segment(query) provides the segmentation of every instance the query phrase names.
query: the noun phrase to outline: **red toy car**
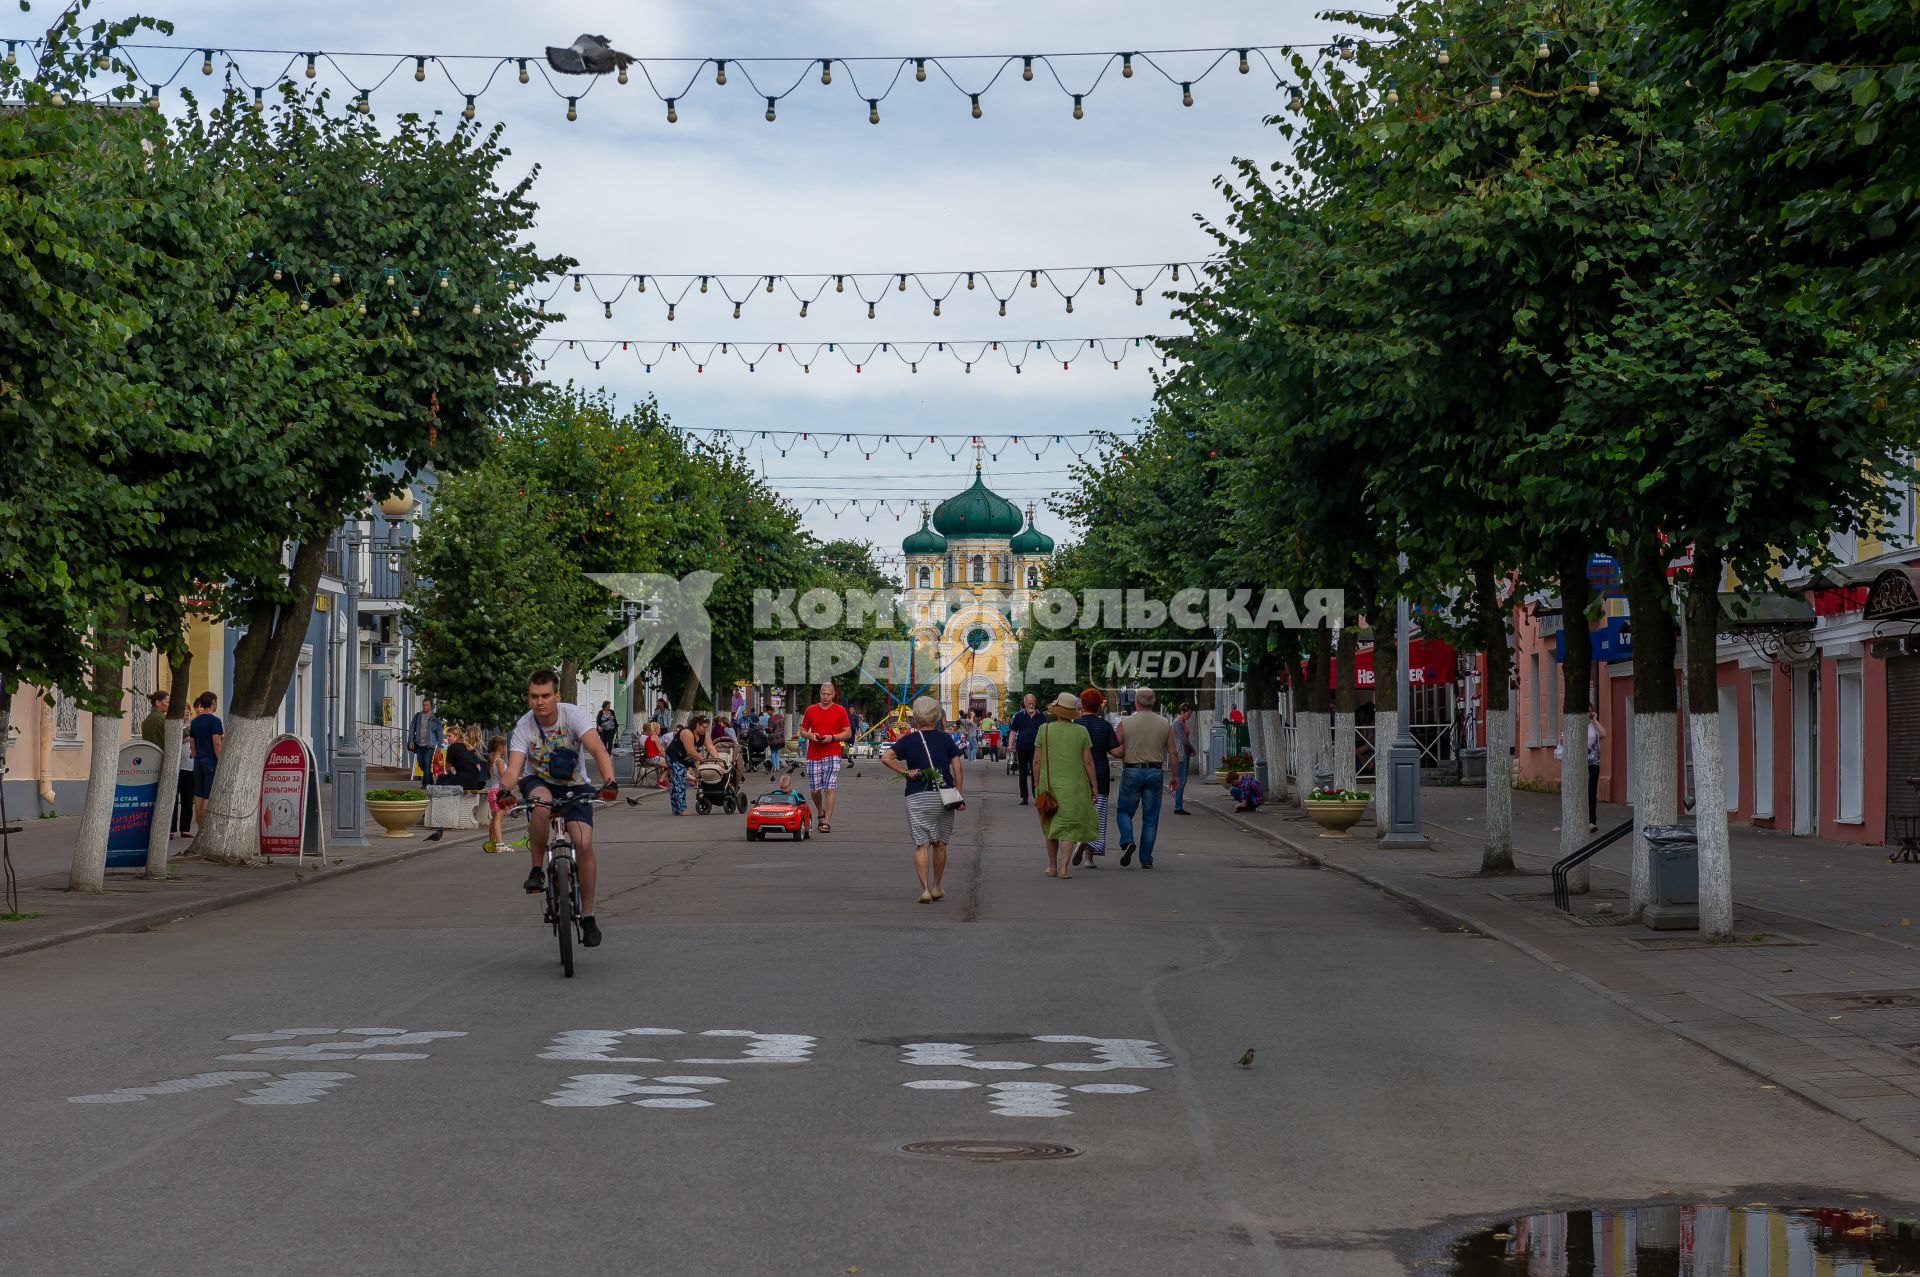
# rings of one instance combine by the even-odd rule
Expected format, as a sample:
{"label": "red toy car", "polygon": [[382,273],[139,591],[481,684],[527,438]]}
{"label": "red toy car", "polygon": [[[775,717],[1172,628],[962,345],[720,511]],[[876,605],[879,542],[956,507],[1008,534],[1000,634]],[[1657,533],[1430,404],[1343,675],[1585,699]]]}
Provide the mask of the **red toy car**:
{"label": "red toy car", "polygon": [[764,839],[768,831],[782,831],[794,840],[811,839],[812,809],[804,797],[792,791],[772,791],[753,801],[747,808],[746,835],[748,840]]}

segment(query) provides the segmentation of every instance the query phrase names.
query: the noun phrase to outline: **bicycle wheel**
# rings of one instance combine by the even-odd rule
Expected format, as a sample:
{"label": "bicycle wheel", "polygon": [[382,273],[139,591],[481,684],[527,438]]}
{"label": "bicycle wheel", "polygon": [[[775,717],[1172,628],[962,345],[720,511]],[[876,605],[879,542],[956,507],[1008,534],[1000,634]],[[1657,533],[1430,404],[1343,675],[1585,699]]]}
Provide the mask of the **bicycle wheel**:
{"label": "bicycle wheel", "polygon": [[550,877],[550,887],[555,930],[558,940],[561,964],[566,977],[574,976],[573,946],[575,926],[571,860],[559,858],[553,861]]}

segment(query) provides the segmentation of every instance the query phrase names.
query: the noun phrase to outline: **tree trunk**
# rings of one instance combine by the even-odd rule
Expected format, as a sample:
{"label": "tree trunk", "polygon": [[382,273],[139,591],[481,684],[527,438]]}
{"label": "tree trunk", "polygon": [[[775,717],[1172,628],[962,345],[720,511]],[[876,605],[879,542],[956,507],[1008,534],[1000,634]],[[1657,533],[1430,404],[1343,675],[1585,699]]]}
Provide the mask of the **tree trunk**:
{"label": "tree trunk", "polygon": [[[1592,591],[1586,575],[1587,551],[1582,547],[1563,551],[1559,568],[1563,641],[1560,783],[1561,833],[1559,843],[1561,857],[1574,853],[1588,841],[1590,834],[1586,799],[1592,665],[1592,642],[1587,617]],[[1582,864],[1571,872],[1568,885],[1573,893],[1584,894],[1590,890],[1591,876],[1589,864]]]}
{"label": "tree trunk", "polygon": [[[210,861],[244,865],[257,854],[261,771],[266,751],[277,731],[277,713],[293,674],[311,615],[326,548],[324,536],[301,543],[294,556],[288,587],[294,601],[283,605],[264,603],[250,610],[247,631],[235,646],[232,697],[223,720],[224,741],[203,823],[193,843],[193,851]],[[358,642],[357,635],[347,635],[346,642]]]}
{"label": "tree trunk", "polygon": [[1333,655],[1333,636],[1323,625],[1315,629],[1306,673],[1305,710],[1297,716],[1303,767],[1299,779],[1299,789],[1303,810],[1306,797],[1317,785],[1315,774],[1330,765],[1330,753],[1331,663]]}
{"label": "tree trunk", "polygon": [[559,671],[559,694],[562,702],[577,704],[579,675],[579,662],[572,658],[565,658]]}
{"label": "tree trunk", "polygon": [[1647,904],[1650,893],[1650,856],[1644,832],[1647,827],[1672,823],[1678,810],[1679,772],[1677,753],[1677,690],[1674,674],[1676,629],[1666,580],[1652,529],[1645,529],[1633,537],[1622,559],[1634,634],[1633,668],[1634,698],[1632,721],[1634,830],[1629,892],[1629,913],[1637,915]]}
{"label": "tree trunk", "polygon": [[1481,873],[1512,873],[1515,868],[1512,843],[1512,723],[1509,714],[1511,673],[1506,618],[1499,596],[1497,571],[1491,561],[1476,565],[1474,583],[1477,615],[1486,662],[1484,685],[1487,734],[1486,779],[1486,824]]}
{"label": "tree trunk", "polygon": [[69,890],[96,893],[104,891],[104,874],[112,823],[125,696],[121,686],[126,650],[123,614],[113,618],[111,632],[96,635],[96,650],[91,672],[91,689],[97,697],[111,697],[109,710],[92,715],[89,778],[84,809],[78,826],[71,865]]}
{"label": "tree trunk", "polygon": [[183,638],[179,652],[171,658],[169,706],[162,746],[161,776],[150,833],[145,876],[151,879],[167,878],[171,833],[175,823],[179,764],[183,752],[181,740],[190,683],[192,653]]}
{"label": "tree trunk", "polygon": [[1339,639],[1339,656],[1336,671],[1338,685],[1333,747],[1335,786],[1343,790],[1353,790],[1357,787],[1355,725],[1358,703],[1357,660],[1359,645],[1358,618],[1342,629]]}
{"label": "tree trunk", "polygon": [[1399,732],[1398,672],[1398,600],[1377,600],[1369,618],[1374,639],[1373,658],[1374,677],[1373,692],[1374,715],[1372,749],[1375,780],[1373,809],[1377,838],[1384,838],[1390,829],[1393,806],[1392,772],[1389,752]]}
{"label": "tree trunk", "polygon": [[1686,596],[1688,725],[1692,749],[1699,886],[1699,930],[1714,938],[1730,938],[1733,933],[1733,905],[1725,772],[1719,716],[1717,672],[1717,637],[1720,626],[1719,591],[1722,560],[1717,550],[1695,544],[1692,578]]}

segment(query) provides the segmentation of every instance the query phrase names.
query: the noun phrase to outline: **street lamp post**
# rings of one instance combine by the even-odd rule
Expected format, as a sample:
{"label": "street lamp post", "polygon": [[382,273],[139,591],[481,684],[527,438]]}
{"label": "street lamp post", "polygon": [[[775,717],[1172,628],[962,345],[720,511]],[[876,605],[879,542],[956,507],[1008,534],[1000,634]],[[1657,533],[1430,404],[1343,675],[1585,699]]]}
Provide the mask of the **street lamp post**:
{"label": "street lamp post", "polygon": [[[372,549],[374,537],[360,529],[357,517],[342,532],[346,645],[342,727],[333,757],[332,816],[328,842],[333,846],[360,847],[368,846],[365,836],[365,762],[358,740],[359,565],[356,552],[364,545]],[[400,554],[400,524],[412,510],[415,502],[410,492],[384,499],[379,506],[390,524],[387,551],[394,559]]]}
{"label": "street lamp post", "polygon": [[[1388,848],[1426,849],[1431,846],[1430,839],[1421,831],[1420,748],[1411,733],[1410,626],[1411,622],[1408,601],[1403,594],[1396,602],[1397,698],[1396,734],[1389,751],[1389,765],[1391,778],[1387,836],[1379,844]],[[1406,555],[1399,558],[1400,574],[1404,582],[1407,566]]]}
{"label": "street lamp post", "polygon": [[358,743],[357,716],[359,576],[356,552],[363,538],[356,521],[341,533],[344,585],[346,643],[342,727],[333,758],[332,815],[329,843],[334,846],[367,847],[364,831],[365,762]]}

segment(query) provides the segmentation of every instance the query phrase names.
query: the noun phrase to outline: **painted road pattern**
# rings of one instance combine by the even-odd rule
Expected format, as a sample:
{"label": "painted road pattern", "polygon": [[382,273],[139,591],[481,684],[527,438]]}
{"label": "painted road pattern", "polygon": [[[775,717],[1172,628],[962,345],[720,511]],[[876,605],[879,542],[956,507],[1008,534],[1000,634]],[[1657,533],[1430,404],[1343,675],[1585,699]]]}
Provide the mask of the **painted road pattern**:
{"label": "painted road pattern", "polygon": [[747,842],[740,818],[613,809],[599,821],[604,943],[565,981],[518,858],[461,847],[148,932],[98,937],[0,962],[0,1067],[9,1081],[0,1222],[8,1273],[862,1273],[1401,1273],[1439,1236],[1571,1202],[1756,1199],[1786,1193],[1920,1200],[1920,1170],[1910,1157],[1635,1018],[1513,949],[1436,923],[1339,874],[1304,868],[1206,815],[1165,818],[1154,872],[1107,867],[1055,881],[1009,778],[978,767],[940,904],[918,905],[898,786],[869,765],[845,778],[833,833],[789,848]]}

